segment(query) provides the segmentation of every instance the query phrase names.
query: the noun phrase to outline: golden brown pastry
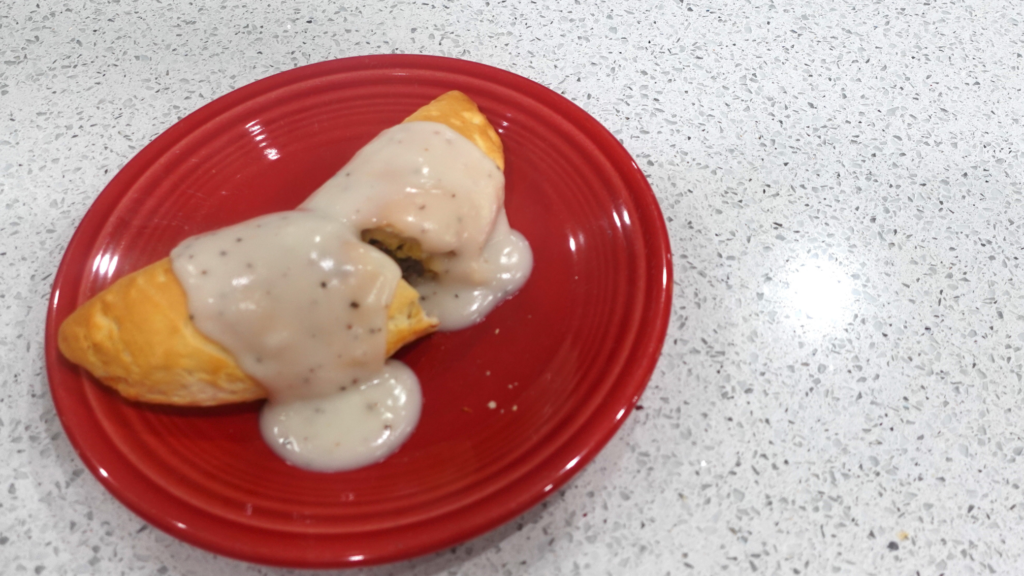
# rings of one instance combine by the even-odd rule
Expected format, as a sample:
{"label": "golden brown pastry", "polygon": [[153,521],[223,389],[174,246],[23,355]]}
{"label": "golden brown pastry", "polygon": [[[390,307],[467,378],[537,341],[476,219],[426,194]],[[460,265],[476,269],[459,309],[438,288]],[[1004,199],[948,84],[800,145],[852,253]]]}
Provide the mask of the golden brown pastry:
{"label": "golden brown pastry", "polygon": [[[163,259],[119,280],[81,306],[64,321],[58,333],[58,346],[65,356],[129,399],[144,402],[190,406],[207,406],[264,399],[268,395],[262,386],[244,373],[227,350],[198,331],[189,318],[186,294],[174,274],[169,259]],[[432,121],[445,124],[472,141],[503,169],[504,162],[502,144],[496,132],[471,99],[454,90],[439,97],[410,116],[405,121]],[[436,330],[437,320],[427,316],[419,304],[419,295],[411,285],[401,279],[388,310],[387,337],[387,356],[391,355],[402,346]],[[365,231],[363,237],[372,243],[376,233],[391,243],[401,241],[378,231]],[[403,257],[419,257],[420,253],[402,252]]]}
{"label": "golden brown pastry", "polygon": [[500,169],[504,170],[503,145],[497,132],[471,99],[460,91],[450,91],[440,96],[408,117],[402,122],[429,121],[445,124],[472,142],[497,164]]}

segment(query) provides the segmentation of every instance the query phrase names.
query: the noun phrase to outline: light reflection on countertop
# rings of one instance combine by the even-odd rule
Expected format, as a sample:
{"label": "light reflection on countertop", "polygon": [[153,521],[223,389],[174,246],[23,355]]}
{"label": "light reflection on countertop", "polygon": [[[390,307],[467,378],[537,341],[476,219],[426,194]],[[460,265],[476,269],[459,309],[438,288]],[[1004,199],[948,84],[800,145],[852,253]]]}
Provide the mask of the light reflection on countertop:
{"label": "light reflection on countertop", "polygon": [[797,262],[788,269],[783,277],[784,286],[782,290],[782,295],[787,305],[797,311],[804,326],[817,330],[824,331],[848,321],[852,315],[851,305],[853,298],[851,280],[845,271],[833,260],[814,259]]}

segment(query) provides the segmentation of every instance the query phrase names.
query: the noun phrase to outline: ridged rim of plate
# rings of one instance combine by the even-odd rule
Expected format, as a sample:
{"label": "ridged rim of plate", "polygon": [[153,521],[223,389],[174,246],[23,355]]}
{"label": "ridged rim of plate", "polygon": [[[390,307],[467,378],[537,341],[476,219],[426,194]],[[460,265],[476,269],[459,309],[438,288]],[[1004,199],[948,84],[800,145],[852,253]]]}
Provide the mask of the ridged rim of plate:
{"label": "ridged rim of plate", "polygon": [[[173,125],[137,154],[99,195],[73,236],[56,275],[46,324],[46,356],[53,400],[69,439],[90,472],[120,501],[150,523],[180,539],[216,553],[265,564],[301,567],[346,567],[395,561],[443,549],[485,532],[521,514],[568,481],[608,442],[638,400],[654,369],[666,334],[671,304],[672,278],[670,247],[662,214],[645,176],[617,139],[582,109],[546,87],[506,71],[473,62],[431,56],[379,55],[328,61],[283,72],[238,89],[210,103]],[[262,534],[260,525],[248,526],[188,502],[175,501],[153,478],[144,478],[111,437],[105,435],[102,419],[90,409],[89,397],[109,393],[99,387],[66,385],[65,363],[56,347],[56,329],[85,288],[79,274],[113,214],[138,181],[200,129],[276,92],[342,78],[386,78],[398,83],[415,82],[417,75],[446,78],[454,87],[467,83],[482,86],[511,98],[526,98],[586,136],[593,148],[587,152],[614,166],[626,196],[619,198],[636,221],[631,223],[632,269],[639,295],[625,327],[627,348],[604,367],[605,374],[588,376],[602,381],[603,396],[587,399],[579,416],[559,423],[564,429],[551,432],[551,445],[514,463],[498,462],[490,473],[469,484],[462,502],[445,502],[445,509],[411,509],[409,519],[374,529],[389,542],[349,549],[337,531]],[[282,546],[268,546],[266,538],[283,538]]]}

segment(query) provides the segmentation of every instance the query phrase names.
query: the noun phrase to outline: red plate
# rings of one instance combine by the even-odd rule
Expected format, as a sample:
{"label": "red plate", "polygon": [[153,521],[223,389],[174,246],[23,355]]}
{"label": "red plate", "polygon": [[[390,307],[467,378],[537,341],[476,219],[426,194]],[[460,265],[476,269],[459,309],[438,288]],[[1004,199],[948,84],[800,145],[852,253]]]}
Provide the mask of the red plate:
{"label": "red plate", "polygon": [[[301,67],[248,85],[214,101],[174,125],[132,159],[99,196],[74,235],[56,275],[47,322],[46,353],[52,395],[65,430],[87,467],[112,494],[150,523],[187,542],[218,553],[253,562],[301,567],[338,567],[388,562],[438,550],[479,534],[517,516],[565,483],[606,444],[638,399],[653,370],[665,336],[671,300],[670,247],[661,213],[644,175],[618,141],[588,114],[551,90],[513,74],[479,64],[435,57],[386,55],[345,59]],[[352,472],[325,475],[296,469],[275,457],[259,438],[257,403],[206,410],[146,406],[125,402],[62,358],[55,344],[57,327],[74,308],[119,277],[163,257],[183,238],[269,212],[293,208],[343,165],[358,148],[429,100],[452,88],[473,97],[501,134],[507,157],[507,210],[512,224],[528,238],[535,254],[535,269],[526,286],[479,325],[463,331],[432,335],[399,355],[419,374],[425,398],[421,422],[407,443],[385,462]]]}

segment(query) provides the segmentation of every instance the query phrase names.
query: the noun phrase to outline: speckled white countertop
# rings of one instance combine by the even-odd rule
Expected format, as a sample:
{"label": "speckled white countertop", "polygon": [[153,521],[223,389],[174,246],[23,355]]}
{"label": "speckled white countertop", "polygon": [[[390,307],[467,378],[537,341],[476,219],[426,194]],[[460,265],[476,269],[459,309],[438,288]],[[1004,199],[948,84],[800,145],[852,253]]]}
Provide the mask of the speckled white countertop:
{"label": "speckled white countertop", "polygon": [[398,52],[456,56],[501,67],[543,83],[578,103],[618,136],[648,174],[668,221],[676,270],[675,308],[662,358],[638,409],[597,459],[559,492],[515,521],[451,550],[398,564],[350,572],[363,575],[494,574],[809,574],[947,575],[1024,573],[1024,154],[1024,9],[1017,0],[930,1],[733,0],[328,2],[0,1],[0,461],[0,572],[7,574],[295,574],[215,556],[166,536],[126,510],[83,469],[56,419],[44,371],[43,326],[52,275],[78,221],[107,182],[141,147],[184,115],[236,87],[295,66],[352,55]]}

